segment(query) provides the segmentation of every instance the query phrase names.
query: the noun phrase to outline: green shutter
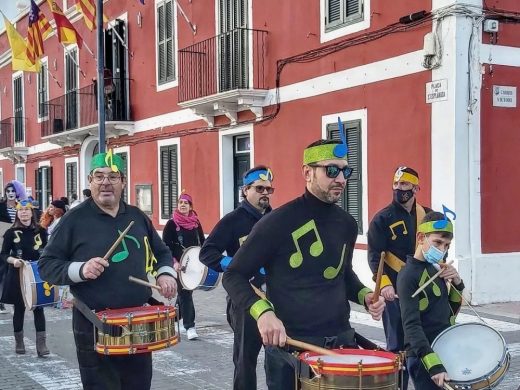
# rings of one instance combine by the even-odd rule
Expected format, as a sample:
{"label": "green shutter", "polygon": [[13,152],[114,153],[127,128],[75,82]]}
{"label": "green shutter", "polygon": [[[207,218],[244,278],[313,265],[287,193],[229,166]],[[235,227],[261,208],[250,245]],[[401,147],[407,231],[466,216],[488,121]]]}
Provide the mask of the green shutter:
{"label": "green shutter", "polygon": [[[354,168],[353,174],[348,181],[344,192],[339,204],[342,208],[352,215],[358,224],[358,233],[363,235],[362,191],[363,193],[362,172],[362,156],[361,133],[361,120],[356,120],[344,122],[349,150],[348,157],[348,165]],[[327,125],[327,135],[328,139],[339,140],[339,133],[337,123],[332,123]]]}
{"label": "green shutter", "polygon": [[160,185],[161,191],[161,218],[165,219],[169,219],[176,206],[178,195],[178,160],[177,145],[171,145],[169,146],[161,147],[160,152],[160,163],[161,181]]}
{"label": "green shutter", "polygon": [[175,57],[174,53],[175,49],[174,44],[174,4],[172,0],[167,0],[158,4],[157,11],[158,46],[157,50],[158,54],[157,62],[158,82],[161,84],[171,81],[175,79],[175,66],[174,61]]}
{"label": "green shutter", "polygon": [[363,0],[324,0],[326,9],[325,26],[325,31],[330,31],[351,24],[356,23],[362,20],[364,15],[363,4]]}

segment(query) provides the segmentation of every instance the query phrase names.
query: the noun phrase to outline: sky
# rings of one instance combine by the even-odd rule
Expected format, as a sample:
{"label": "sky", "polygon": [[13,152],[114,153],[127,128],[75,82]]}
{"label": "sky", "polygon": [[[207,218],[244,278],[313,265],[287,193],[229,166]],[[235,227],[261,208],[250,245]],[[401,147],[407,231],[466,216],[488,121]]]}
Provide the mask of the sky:
{"label": "sky", "polygon": [[[27,5],[29,4],[29,0],[0,0],[0,9],[5,15],[9,20],[13,21],[18,14],[17,4],[20,3]],[[3,30],[4,26],[3,19],[4,18],[0,17],[0,30]]]}

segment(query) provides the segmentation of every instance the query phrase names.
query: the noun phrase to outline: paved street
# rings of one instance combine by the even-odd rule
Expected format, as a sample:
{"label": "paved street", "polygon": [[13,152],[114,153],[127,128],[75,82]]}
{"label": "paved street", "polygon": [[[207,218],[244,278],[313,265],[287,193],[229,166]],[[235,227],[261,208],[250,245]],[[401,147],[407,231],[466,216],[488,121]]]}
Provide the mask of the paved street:
{"label": "paved street", "polygon": [[[154,366],[153,389],[172,389],[181,390],[204,389],[231,389],[233,368],[232,359],[232,344],[233,336],[226,322],[225,313],[225,291],[220,287],[211,292],[195,292],[195,300],[197,311],[197,327],[200,339],[196,341],[187,341],[184,336],[180,344],[170,349],[154,353]],[[28,350],[26,355],[15,355],[10,315],[0,315],[0,390],[41,389],[54,390],[81,389],[71,328],[71,309],[46,309],[48,333],[48,345],[51,351],[51,356],[45,359],[36,358],[34,330],[31,312],[26,315],[25,342]],[[492,306],[478,309],[486,319],[489,325],[502,332],[509,346],[513,357],[512,366],[507,376],[497,389],[504,390],[517,390],[520,384],[520,324],[517,316],[506,311],[493,310]],[[365,336],[382,344],[383,340],[383,333],[381,324],[371,320],[367,314],[361,311],[355,311],[352,315],[352,322],[358,331]],[[258,368],[259,390],[266,389],[262,358]],[[461,322],[475,321],[476,317],[467,309],[460,317]]]}

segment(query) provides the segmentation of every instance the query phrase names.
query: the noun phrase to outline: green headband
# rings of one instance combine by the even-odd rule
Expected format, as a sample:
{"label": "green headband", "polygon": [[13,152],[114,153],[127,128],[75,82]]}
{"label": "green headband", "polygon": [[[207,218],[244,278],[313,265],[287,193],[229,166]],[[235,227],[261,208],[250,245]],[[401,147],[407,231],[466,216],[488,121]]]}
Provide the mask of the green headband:
{"label": "green headband", "polygon": [[420,224],[418,228],[418,232],[421,232],[425,234],[432,233],[440,232],[444,232],[453,233],[453,224],[445,218],[444,220],[432,221],[427,222]]}
{"label": "green headband", "polygon": [[90,172],[98,168],[103,168],[107,167],[111,168],[113,172],[120,172],[124,173],[124,162],[122,158],[117,154],[113,154],[112,150],[110,150],[106,153],[100,153],[93,156],[91,161],[90,168]]}
{"label": "green headband", "polygon": [[336,147],[343,145],[341,144],[325,144],[321,145],[310,147],[304,150],[303,159],[303,164],[307,165],[326,160],[338,159],[342,159],[347,160],[347,153],[338,153],[339,148]]}

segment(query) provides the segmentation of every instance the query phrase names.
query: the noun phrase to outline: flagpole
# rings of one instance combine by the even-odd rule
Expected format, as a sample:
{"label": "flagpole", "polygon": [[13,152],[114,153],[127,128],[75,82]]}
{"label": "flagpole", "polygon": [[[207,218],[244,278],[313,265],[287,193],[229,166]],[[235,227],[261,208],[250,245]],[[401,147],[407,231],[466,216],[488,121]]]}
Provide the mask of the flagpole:
{"label": "flagpole", "polygon": [[129,51],[129,49],[122,37],[120,36],[115,28],[116,27],[112,27],[111,29],[112,31],[130,56],[132,59],[133,57],[133,53]]}
{"label": "flagpole", "polygon": [[48,75],[50,75],[54,81],[55,81],[59,88],[62,88],[61,84],[54,75],[54,74],[49,71],[48,66],[45,67],[45,68]]}
{"label": "flagpole", "polygon": [[[84,79],[85,77],[86,79],[86,75],[85,73],[81,68],[77,61],[75,60],[73,56],[69,56],[68,58],[72,61],[79,70]],[[63,47],[65,54],[67,51],[67,47],[62,42],[62,47]]]}
{"label": "flagpole", "polygon": [[104,83],[104,33],[103,28],[104,24],[103,17],[103,0],[97,0],[96,24],[97,26],[97,84],[98,114],[99,136],[99,152],[104,153],[106,149],[105,146],[105,124]]}

